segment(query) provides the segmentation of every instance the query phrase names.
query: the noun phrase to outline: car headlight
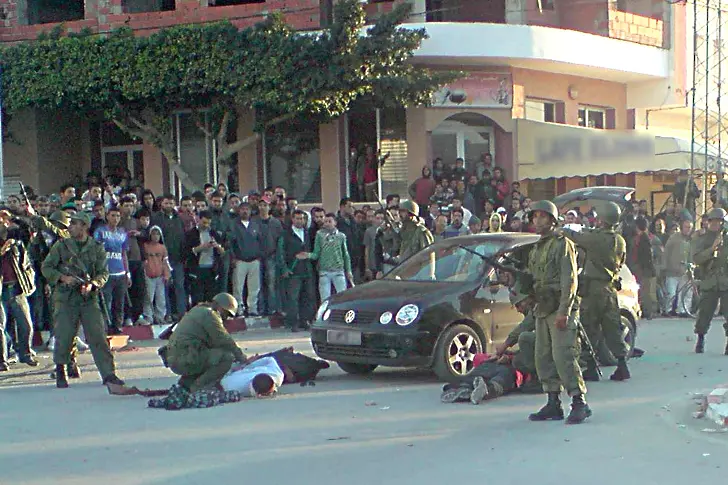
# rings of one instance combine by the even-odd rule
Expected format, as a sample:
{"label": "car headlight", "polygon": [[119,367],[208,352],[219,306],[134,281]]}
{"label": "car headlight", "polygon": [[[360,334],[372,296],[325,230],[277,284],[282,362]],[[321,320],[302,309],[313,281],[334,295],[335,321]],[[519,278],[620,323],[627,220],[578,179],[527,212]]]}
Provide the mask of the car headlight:
{"label": "car headlight", "polygon": [[410,324],[415,321],[419,314],[419,309],[417,305],[413,304],[407,304],[402,307],[397,313],[395,319],[397,324],[401,326],[406,326]]}
{"label": "car headlight", "polygon": [[384,325],[388,324],[392,321],[393,317],[393,313],[388,311],[383,313],[380,316],[379,322]]}
{"label": "car headlight", "polygon": [[325,300],[319,307],[316,315],[316,319],[319,320],[325,320],[329,317],[325,318],[324,319],[324,315],[327,311],[329,305],[329,301]]}

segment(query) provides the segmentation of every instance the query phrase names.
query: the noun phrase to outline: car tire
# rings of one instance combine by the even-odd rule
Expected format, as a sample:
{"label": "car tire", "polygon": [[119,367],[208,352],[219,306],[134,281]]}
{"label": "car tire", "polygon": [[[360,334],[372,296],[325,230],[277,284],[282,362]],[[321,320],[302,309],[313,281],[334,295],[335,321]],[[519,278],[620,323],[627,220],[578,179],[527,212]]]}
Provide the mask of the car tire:
{"label": "car tire", "polygon": [[362,364],[346,362],[337,362],[337,365],[344,371],[349,374],[360,375],[368,374],[374,371],[378,366],[375,364]]}
{"label": "car tire", "polygon": [[433,369],[436,375],[444,381],[450,381],[464,377],[470,374],[474,367],[474,360],[475,354],[483,352],[483,346],[480,337],[474,329],[466,325],[458,324],[448,328],[440,335],[435,351]]}

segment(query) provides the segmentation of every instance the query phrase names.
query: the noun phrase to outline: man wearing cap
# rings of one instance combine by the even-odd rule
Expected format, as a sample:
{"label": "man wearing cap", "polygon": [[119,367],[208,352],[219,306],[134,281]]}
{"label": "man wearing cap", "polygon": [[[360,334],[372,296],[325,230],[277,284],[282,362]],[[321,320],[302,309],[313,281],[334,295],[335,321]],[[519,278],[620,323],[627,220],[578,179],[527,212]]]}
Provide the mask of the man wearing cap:
{"label": "man wearing cap", "polygon": [[[694,331],[697,336],[695,353],[704,353],[704,338],[709,329],[720,300],[721,308],[728,299],[728,248],[725,243],[724,223],[727,213],[723,208],[715,208],[708,212],[708,224],[706,233],[693,240],[693,260],[699,267],[701,274],[698,310]],[[724,353],[728,356],[728,312],[723,312],[725,322],[723,326],[727,339]]]}
{"label": "man wearing cap", "polygon": [[67,367],[71,362],[71,351],[78,329],[79,322],[83,326],[95,363],[105,384],[124,384],[115,374],[115,363],[107,342],[104,327],[104,323],[98,295],[108,279],[108,272],[104,247],[89,236],[90,217],[84,213],[72,215],[69,228],[70,238],[61,240],[51,248],[49,255],[42,264],[42,274],[56,288],[53,295],[56,344],[54,351],[54,362],[56,366],[56,384],[58,388],[68,388]]}
{"label": "man wearing cap", "polygon": [[419,207],[414,201],[408,200],[404,200],[400,205],[399,209],[400,219],[402,223],[400,234],[401,240],[399,253],[396,257],[392,258],[398,264],[433,243],[434,239],[431,233],[422,222],[419,217]]}
{"label": "man wearing cap", "polygon": [[165,363],[175,374],[180,375],[179,385],[192,392],[204,389],[214,389],[220,387],[220,381],[230,369],[234,361],[243,362],[248,359],[224,326],[224,321],[235,316],[238,309],[238,301],[229,293],[219,293],[211,302],[199,304],[185,314],[172,333],[168,345],[160,349],[160,355]]}

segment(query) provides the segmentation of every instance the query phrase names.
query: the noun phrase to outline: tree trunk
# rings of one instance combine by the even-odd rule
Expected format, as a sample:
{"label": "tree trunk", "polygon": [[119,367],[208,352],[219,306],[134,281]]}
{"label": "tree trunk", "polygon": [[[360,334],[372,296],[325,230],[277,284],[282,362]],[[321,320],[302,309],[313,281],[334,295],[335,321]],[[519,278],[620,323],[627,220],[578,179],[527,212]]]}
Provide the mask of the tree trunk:
{"label": "tree trunk", "polygon": [[131,135],[137,137],[159,149],[162,154],[167,160],[170,167],[185,188],[191,192],[200,191],[201,189],[192,179],[180,164],[180,160],[177,156],[176,146],[173,139],[164,135],[148,125],[144,126],[145,125],[137,120],[136,124],[137,128],[132,128],[132,123],[119,119],[112,119],[113,122],[121,129]]}

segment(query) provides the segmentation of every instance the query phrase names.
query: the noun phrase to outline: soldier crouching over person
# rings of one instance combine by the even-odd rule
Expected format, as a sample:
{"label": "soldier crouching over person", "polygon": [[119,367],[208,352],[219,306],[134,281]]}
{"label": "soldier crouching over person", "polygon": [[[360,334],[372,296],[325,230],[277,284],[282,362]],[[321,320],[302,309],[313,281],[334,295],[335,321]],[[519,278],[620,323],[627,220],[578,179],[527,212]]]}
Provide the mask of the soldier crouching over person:
{"label": "soldier crouching over person", "polygon": [[93,358],[105,385],[109,384],[124,385],[123,381],[116,376],[114,359],[106,339],[103,316],[100,304],[99,293],[108,278],[105,247],[88,236],[90,217],[85,213],[76,213],[71,218],[69,229],[70,238],[60,240],[52,247],[41,268],[43,275],[54,288],[53,297],[55,345],[54,356],[56,383],[57,388],[68,388],[67,368],[73,364],[71,353],[80,323],[83,327]]}
{"label": "soldier crouching over person", "polygon": [[[441,401],[446,403],[470,401],[474,405],[486,400],[493,399],[517,390],[530,393],[541,393],[542,389],[536,373],[535,360],[535,319],[532,312],[533,300],[529,295],[521,291],[520,285],[516,284],[510,295],[510,301],[524,317],[523,321],[512,331],[504,342],[497,346],[495,358],[491,358],[484,354],[477,354],[475,360],[476,366],[469,376],[444,386]],[[514,353],[507,353],[507,349],[518,344],[519,350]]]}
{"label": "soldier crouching over person", "polygon": [[175,374],[180,375],[179,384],[191,393],[201,390],[221,390],[220,382],[230,369],[234,361],[244,362],[248,359],[224,327],[223,322],[237,314],[238,304],[235,298],[227,293],[219,293],[211,302],[198,304],[180,320],[170,338],[167,346],[161,348],[159,352],[164,362]]}

